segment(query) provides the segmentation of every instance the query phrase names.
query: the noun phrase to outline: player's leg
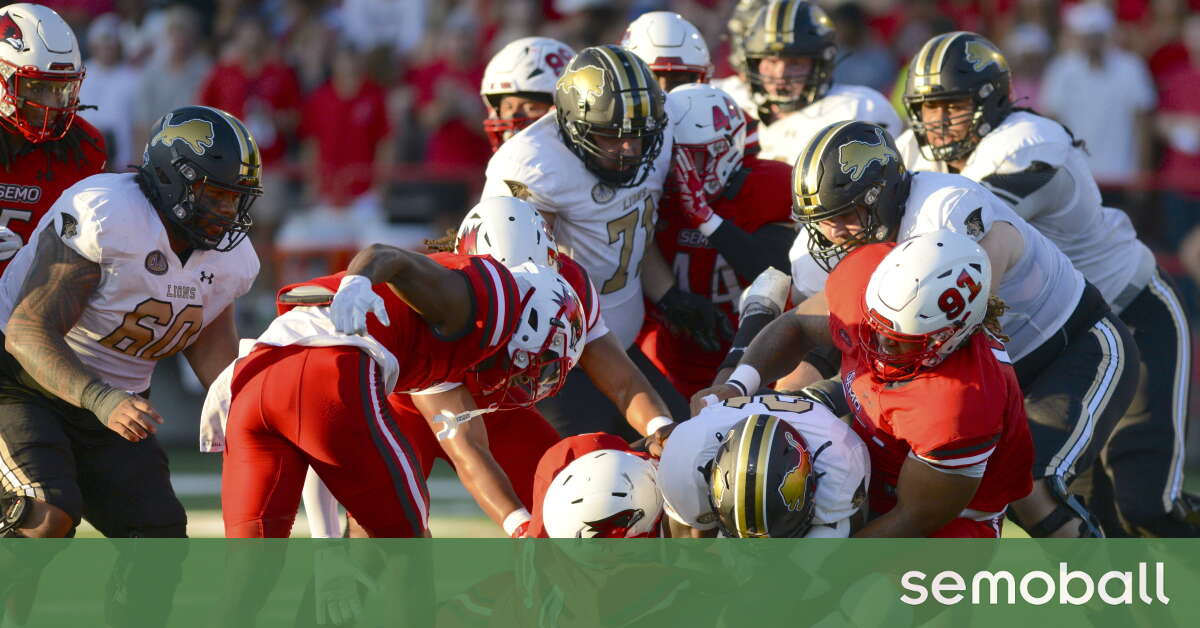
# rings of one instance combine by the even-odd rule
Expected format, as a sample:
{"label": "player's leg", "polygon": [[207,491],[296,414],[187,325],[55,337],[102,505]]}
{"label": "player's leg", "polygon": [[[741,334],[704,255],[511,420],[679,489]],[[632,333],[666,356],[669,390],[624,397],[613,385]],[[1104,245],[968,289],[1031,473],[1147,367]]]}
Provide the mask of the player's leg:
{"label": "player's leg", "polygon": [[310,350],[303,347],[264,348],[255,350],[239,364],[227,424],[222,479],[222,511],[226,536],[230,538],[287,538],[290,534],[300,500],[307,464],[305,457],[284,431],[296,429],[301,409],[299,404],[300,378]]}
{"label": "player's leg", "polygon": [[[1109,313],[1081,331],[1070,333],[1071,323],[1064,327],[1062,347],[1054,347],[1050,359],[1034,376],[1021,379],[1035,449],[1033,490],[1029,496],[1013,504],[1010,513],[1032,536],[1096,536],[1100,534],[1095,518],[1078,498],[1066,490],[1076,476],[1090,469],[1119,419],[1130,403],[1137,383],[1137,349],[1127,328],[1113,314]],[[1030,364],[1026,360],[1039,358],[1037,354],[1048,347],[1044,346],[1018,363],[1018,373]]]}
{"label": "player's leg", "polygon": [[1102,461],[1111,480],[1119,521],[1105,522],[1107,527],[1119,525],[1130,535],[1169,537],[1195,537],[1200,528],[1179,516],[1183,481],[1184,450],[1191,361],[1191,340],[1185,311],[1169,278],[1158,270],[1142,293],[1120,314],[1133,333],[1141,355],[1141,379],[1134,401],[1113,432],[1102,455]]}
{"label": "player's leg", "polygon": [[310,349],[311,357],[302,377],[299,398],[301,418],[295,441],[304,453],[308,462],[358,524],[372,537],[421,537],[428,528],[428,494],[419,462],[406,436],[397,425],[386,399],[387,395],[378,366],[367,354],[356,349],[339,347]]}

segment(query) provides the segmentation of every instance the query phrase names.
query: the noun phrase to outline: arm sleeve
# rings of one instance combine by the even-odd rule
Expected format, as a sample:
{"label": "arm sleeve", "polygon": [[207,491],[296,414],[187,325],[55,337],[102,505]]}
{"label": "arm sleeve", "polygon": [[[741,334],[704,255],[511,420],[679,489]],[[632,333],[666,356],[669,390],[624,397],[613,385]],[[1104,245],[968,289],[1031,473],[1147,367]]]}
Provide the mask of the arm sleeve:
{"label": "arm sleeve", "polygon": [[795,238],[795,232],[787,226],[775,223],[768,224],[761,227],[752,234],[748,233],[726,219],[710,237],[709,241],[727,261],[741,280],[745,282],[750,282],[770,266],[783,270],[789,268],[788,251]]}

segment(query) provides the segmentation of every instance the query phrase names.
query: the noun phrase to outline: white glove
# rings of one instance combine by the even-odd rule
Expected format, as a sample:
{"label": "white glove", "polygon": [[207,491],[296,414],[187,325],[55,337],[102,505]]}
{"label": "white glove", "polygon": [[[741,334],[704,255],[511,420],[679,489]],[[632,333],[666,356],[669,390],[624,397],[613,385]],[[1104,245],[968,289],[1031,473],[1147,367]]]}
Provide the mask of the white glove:
{"label": "white glove", "polygon": [[23,246],[23,241],[20,236],[7,227],[0,227],[0,254],[4,254],[17,251]]}
{"label": "white glove", "polygon": [[765,312],[777,316],[782,313],[787,301],[791,284],[790,276],[772,267],[767,267],[752,283],[747,289],[742,292],[739,304],[740,318],[744,319],[748,315]]}
{"label": "white glove", "polygon": [[383,326],[390,325],[383,299],[372,290],[372,285],[367,277],[360,275],[345,275],[341,281],[330,306],[332,320],[337,332],[345,334],[367,335],[366,319],[367,313],[374,313]]}
{"label": "white glove", "polygon": [[363,612],[357,584],[362,582],[372,593],[378,589],[376,583],[356,565],[351,562],[345,547],[340,546],[316,550],[314,557],[314,573],[316,620],[319,625],[340,625],[352,622]]}

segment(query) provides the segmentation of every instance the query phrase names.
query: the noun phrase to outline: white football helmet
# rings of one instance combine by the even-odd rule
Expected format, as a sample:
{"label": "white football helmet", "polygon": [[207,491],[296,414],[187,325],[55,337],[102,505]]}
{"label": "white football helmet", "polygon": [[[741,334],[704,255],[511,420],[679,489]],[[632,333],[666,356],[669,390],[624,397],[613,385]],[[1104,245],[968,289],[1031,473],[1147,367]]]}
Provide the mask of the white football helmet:
{"label": "white football helmet", "polygon": [[514,197],[490,197],[483,199],[469,211],[460,226],[456,236],[455,249],[458,254],[469,255],[489,255],[507,267],[514,267],[529,261],[540,266],[557,267],[557,249],[546,222],[542,215],[530,204]]}
{"label": "white football helmet", "polygon": [[499,360],[487,363],[472,377],[484,395],[504,391],[497,403],[499,408],[526,407],[555,394],[563,385],[569,372],[579,361],[586,342],[586,314],[580,299],[566,280],[555,269],[526,262],[511,269],[523,296],[518,326]]}
{"label": "white football helmet", "polygon": [[630,24],[623,35],[620,45],[644,60],[653,72],[688,72],[697,74],[695,82],[706,82],[712,72],[710,54],[705,41],[697,28],[677,13],[666,11],[654,11],[643,14]]}
{"label": "white football helmet", "polygon": [[657,470],[654,463],[625,451],[606,449],[589,453],[574,460],[555,477],[545,496],[542,506],[542,516],[547,535],[552,538],[617,538],[656,537],[663,512],[663,501],[657,485]]}
{"label": "white football helmet", "polygon": [[37,4],[19,3],[0,8],[0,123],[34,143],[61,139],[71,127],[79,105],[78,94],[84,75],[79,45],[73,31],[53,9]]}
{"label": "white football helmet", "polygon": [[[867,325],[862,326],[860,343],[871,358],[872,367],[881,378],[889,380],[909,378],[923,368],[933,368],[966,342],[984,321],[991,287],[992,273],[988,256],[976,242],[967,236],[943,229],[919,235],[900,243],[880,263],[871,276],[865,296]],[[882,346],[879,336],[901,343],[913,343],[915,347],[905,350],[891,343]]]}
{"label": "white football helmet", "polygon": [[552,104],[557,80],[576,53],[568,46],[555,39],[544,37],[527,37],[511,42],[503,48],[490,60],[485,69],[480,93],[490,116],[484,122],[484,128],[495,150],[512,135],[534,122],[536,118],[522,117],[503,119],[499,117],[500,102],[505,95],[516,95]]}
{"label": "white football helmet", "polygon": [[724,189],[732,175],[742,167],[746,145],[747,124],[741,110],[731,96],[710,84],[688,84],[672,89],[668,96],[671,111],[682,112],[674,121],[674,139],[676,147],[688,152],[703,180],[705,192],[713,198]]}

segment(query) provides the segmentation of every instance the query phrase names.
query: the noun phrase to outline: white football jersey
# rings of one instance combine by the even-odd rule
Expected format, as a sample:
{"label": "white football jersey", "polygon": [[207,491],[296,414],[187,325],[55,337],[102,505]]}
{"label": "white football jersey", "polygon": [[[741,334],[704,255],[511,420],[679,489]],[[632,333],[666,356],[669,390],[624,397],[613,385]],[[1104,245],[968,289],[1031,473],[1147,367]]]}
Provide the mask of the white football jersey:
{"label": "white football jersey", "polygon": [[[1000,320],[1005,334],[1011,338],[1006,347],[1013,360],[1018,360],[1039,346],[1065,324],[1081,297],[1085,279],[1056,246],[1021,218],[1006,204],[979,184],[959,175],[933,172],[920,172],[913,175],[910,193],[900,222],[897,241],[902,242],[914,236],[944,228],[981,240],[995,221],[1008,222],[1019,232],[1023,240],[1022,257],[1004,276],[996,293],[1011,307]],[[790,252],[794,288],[804,297],[822,291],[828,274],[811,258],[807,229],[800,229]]]}
{"label": "white football jersey", "polygon": [[600,181],[562,141],[555,115],[546,115],[503,144],[488,163],[483,197],[516,196],[524,198],[541,211],[554,215],[553,235],[558,247],[585,268],[599,291],[601,311],[606,324],[625,348],[631,346],[641,328],[644,316],[640,270],[647,243],[654,233],[657,208],[669,170],[673,142],[670,122],[665,127],[661,152],[650,166],[650,173],[641,185],[630,188],[614,187]]}
{"label": "white football jersey", "polygon": [[703,530],[717,527],[717,516],[711,507],[707,470],[726,434],[738,422],[754,414],[772,414],[788,422],[803,435],[812,455],[816,454],[812,471],[819,477],[815,495],[814,525],[834,526],[855,514],[865,502],[870,474],[869,452],[857,434],[823,405],[787,395],[771,394],[751,397],[736,397],[705,408],[696,416],[677,425],[667,440],[659,464],[659,486],[663,493],[665,512],[679,523]]}
{"label": "white football jersey", "polygon": [[42,237],[58,237],[80,256],[101,266],[101,280],[74,327],[66,334],[66,341],[86,367],[110,385],[135,393],[148,390],[155,362],[189,347],[203,328],[250,288],[259,270],[259,260],[248,238],[228,252],[194,250],[184,265],[172,250],[162,220],[139,189],[133,174],[98,174],[84,179],[67,189],[38,224],[29,244],[18,253],[0,280],[0,325],[5,329]]}
{"label": "white football jersey", "polygon": [[759,137],[761,148],[760,158],[778,160],[793,166],[799,154],[819,131],[833,123],[848,120],[864,121],[880,125],[894,136],[899,134],[903,127],[902,122],[891,104],[882,94],[868,87],[850,85],[834,84],[824,97],[798,111],[784,115],[770,124],[760,127]]}
{"label": "white football jersey", "polygon": [[[982,138],[959,174],[980,182],[1056,245],[1111,304],[1121,309],[1149,282],[1156,264],[1152,252],[1141,242],[1125,212],[1102,206],[1100,192],[1092,175],[1082,148],[1072,145],[1072,138],[1060,124],[1032,113],[1019,111],[1011,114],[994,130]],[[999,182],[989,183],[982,180],[993,175],[1010,175],[1028,170],[1037,161],[1055,169],[1043,171],[1054,179],[1039,181],[1042,186],[1027,191],[1016,185],[1006,188]],[[910,129],[896,141],[909,170],[947,171],[945,163],[926,161]]]}

